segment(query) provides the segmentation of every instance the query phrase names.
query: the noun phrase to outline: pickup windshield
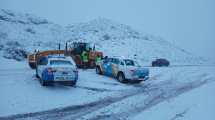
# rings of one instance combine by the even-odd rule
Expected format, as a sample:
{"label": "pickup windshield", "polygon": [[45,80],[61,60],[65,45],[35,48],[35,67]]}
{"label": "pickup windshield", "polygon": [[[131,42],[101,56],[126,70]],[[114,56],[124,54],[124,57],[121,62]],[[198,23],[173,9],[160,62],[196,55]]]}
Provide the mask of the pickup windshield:
{"label": "pickup windshield", "polygon": [[50,63],[50,65],[73,65],[70,61],[58,60],[51,60]]}
{"label": "pickup windshield", "polygon": [[135,62],[134,61],[129,59],[126,59],[124,60],[126,65],[129,66],[135,66]]}

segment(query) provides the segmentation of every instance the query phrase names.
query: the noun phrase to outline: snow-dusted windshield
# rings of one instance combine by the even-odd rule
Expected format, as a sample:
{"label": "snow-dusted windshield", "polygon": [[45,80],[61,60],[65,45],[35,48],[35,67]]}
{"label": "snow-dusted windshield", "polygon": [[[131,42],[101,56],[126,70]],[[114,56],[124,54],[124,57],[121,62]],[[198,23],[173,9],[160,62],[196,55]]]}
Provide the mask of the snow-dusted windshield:
{"label": "snow-dusted windshield", "polygon": [[135,66],[135,62],[134,61],[129,59],[125,59],[124,61],[125,61],[126,66]]}
{"label": "snow-dusted windshield", "polygon": [[50,65],[73,65],[70,61],[58,60],[51,60],[50,63]]}

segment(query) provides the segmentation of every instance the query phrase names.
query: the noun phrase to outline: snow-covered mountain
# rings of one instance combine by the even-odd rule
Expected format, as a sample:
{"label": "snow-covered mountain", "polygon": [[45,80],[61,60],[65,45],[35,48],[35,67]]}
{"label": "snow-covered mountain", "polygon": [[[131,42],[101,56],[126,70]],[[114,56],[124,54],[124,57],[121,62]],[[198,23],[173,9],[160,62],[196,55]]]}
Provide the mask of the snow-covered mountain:
{"label": "snow-covered mountain", "polygon": [[[52,48],[61,40],[66,38],[68,32],[65,29],[65,28],[47,21],[48,20],[44,19],[27,14],[21,14],[6,10],[1,9],[0,12],[0,43],[1,48],[4,52],[4,56],[8,58],[14,58],[20,60],[22,59],[22,54],[15,56],[15,54],[21,53],[18,51],[23,51],[27,53],[30,52],[35,49],[48,49]],[[11,52],[14,51],[14,50],[18,52],[18,53]]]}
{"label": "snow-covered mountain", "polygon": [[16,13],[8,10],[0,9],[0,50],[3,51],[3,56],[7,58],[22,60],[27,54],[32,52],[36,49],[42,50],[47,49],[56,49],[58,44],[59,43],[64,44],[68,41],[86,41],[95,44],[97,49],[103,51],[105,55],[116,55],[132,57],[136,54],[138,59],[143,62],[147,62],[149,63],[156,58],[167,58],[171,63],[190,64],[195,64],[203,62],[201,58],[197,57],[186,51],[178,47],[159,37],[151,35],[138,32],[129,26],[112,21],[108,19],[103,18],[99,18],[85,23],[81,23],[70,25],[66,27],[61,26],[48,21],[48,20],[41,18],[28,14],[24,14]]}

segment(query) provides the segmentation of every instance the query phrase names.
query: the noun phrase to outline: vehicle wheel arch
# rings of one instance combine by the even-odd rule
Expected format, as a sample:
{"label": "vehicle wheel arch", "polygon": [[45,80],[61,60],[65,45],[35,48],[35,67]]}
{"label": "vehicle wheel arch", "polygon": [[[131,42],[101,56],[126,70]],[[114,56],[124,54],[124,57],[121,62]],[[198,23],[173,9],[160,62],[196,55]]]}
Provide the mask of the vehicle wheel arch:
{"label": "vehicle wheel arch", "polygon": [[118,71],[117,76],[119,76],[119,74],[123,74],[124,76],[124,72],[122,71]]}
{"label": "vehicle wheel arch", "polygon": [[[119,71],[117,74],[116,79],[121,82],[125,82],[126,78],[125,79],[125,75],[123,71]],[[122,81],[119,80],[120,75],[122,75],[121,78],[122,76],[124,80]]]}

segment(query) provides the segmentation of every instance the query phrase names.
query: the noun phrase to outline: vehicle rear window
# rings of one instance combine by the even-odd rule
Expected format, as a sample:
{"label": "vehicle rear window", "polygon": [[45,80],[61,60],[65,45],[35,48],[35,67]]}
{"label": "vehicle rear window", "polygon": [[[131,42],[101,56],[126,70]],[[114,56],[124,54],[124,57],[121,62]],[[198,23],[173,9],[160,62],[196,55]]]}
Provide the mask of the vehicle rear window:
{"label": "vehicle rear window", "polygon": [[70,61],[58,60],[51,60],[50,63],[50,65],[73,65]]}
{"label": "vehicle rear window", "polygon": [[133,60],[126,59],[124,60],[126,65],[129,66],[135,66],[135,64]]}
{"label": "vehicle rear window", "polygon": [[43,57],[39,58],[38,64],[41,65],[47,65],[48,64],[48,60],[47,57]]}

